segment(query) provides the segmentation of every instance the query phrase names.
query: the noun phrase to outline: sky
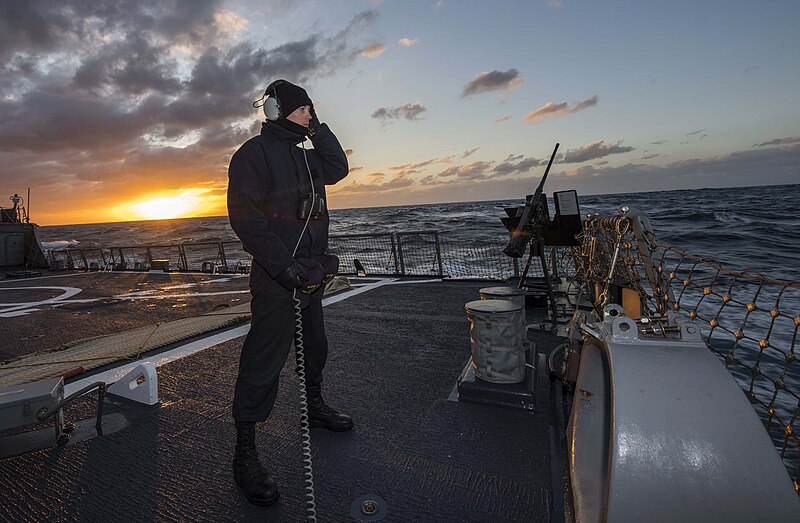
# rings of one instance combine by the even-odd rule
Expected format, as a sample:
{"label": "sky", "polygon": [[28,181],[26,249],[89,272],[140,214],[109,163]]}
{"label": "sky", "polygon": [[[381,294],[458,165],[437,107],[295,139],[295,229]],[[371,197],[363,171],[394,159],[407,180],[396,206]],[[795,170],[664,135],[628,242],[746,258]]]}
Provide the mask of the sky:
{"label": "sky", "polygon": [[251,106],[272,80],[282,78],[306,87],[321,120],[328,123],[349,155],[350,175],[327,190],[330,208],[344,208],[521,198],[535,189],[556,143],[561,143],[545,191],[575,189],[582,194],[800,183],[800,1],[629,1],[529,0],[525,1],[387,0],[382,1],[66,0],[0,0],[0,206],[10,207],[9,195],[31,191],[31,219],[42,225],[224,215],[228,165],[233,151],[259,130],[264,116]]}

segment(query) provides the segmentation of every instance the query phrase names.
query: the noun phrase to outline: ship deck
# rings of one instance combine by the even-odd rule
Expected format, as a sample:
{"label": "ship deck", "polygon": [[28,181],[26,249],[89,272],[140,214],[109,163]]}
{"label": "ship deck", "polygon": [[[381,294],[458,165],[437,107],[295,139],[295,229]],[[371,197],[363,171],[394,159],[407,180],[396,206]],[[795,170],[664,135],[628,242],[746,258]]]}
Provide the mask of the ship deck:
{"label": "ship deck", "polygon": [[[558,393],[540,364],[536,371],[536,411],[479,405],[456,401],[453,390],[469,359],[469,328],[463,304],[476,299],[487,282],[396,280],[352,280],[364,286],[344,299],[325,301],[326,328],[331,350],[322,385],[327,403],[353,414],[356,428],[344,434],[312,429],[312,451],[317,519],[321,521],[555,521],[564,520],[560,415]],[[82,420],[67,446],[55,446],[0,460],[0,521],[300,521],[306,517],[297,385],[292,357],[283,368],[277,403],[268,421],[258,425],[256,439],[263,461],[278,482],[282,496],[277,504],[265,508],[249,505],[233,482],[231,466],[235,434],[230,408],[242,336],[158,367],[159,406],[141,407],[106,396],[103,437],[92,434],[95,400],[85,398],[66,408],[67,420]],[[52,299],[57,287],[82,289],[70,299],[94,300],[52,306],[52,302],[14,309],[26,313],[0,317],[4,340],[1,359],[23,355],[79,338],[109,333],[248,300],[246,278],[191,274],[93,273],[52,275],[38,280],[0,281],[0,316],[11,309],[9,295],[24,292],[27,303]],[[361,499],[381,499],[379,514],[369,517],[359,513]],[[557,338],[538,335],[539,351],[551,350]],[[155,297],[136,299],[123,296],[144,287]],[[33,437],[32,431],[13,438]]]}

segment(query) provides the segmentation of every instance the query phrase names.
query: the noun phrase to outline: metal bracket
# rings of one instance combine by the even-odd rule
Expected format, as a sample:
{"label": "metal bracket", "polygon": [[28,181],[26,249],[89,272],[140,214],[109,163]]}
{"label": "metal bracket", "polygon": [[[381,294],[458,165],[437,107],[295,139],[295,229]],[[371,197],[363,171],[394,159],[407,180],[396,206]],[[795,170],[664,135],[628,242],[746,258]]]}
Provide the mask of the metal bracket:
{"label": "metal bracket", "polygon": [[158,379],[155,365],[151,362],[144,362],[135,367],[127,374],[107,389],[107,393],[148,405],[153,405],[158,403]]}

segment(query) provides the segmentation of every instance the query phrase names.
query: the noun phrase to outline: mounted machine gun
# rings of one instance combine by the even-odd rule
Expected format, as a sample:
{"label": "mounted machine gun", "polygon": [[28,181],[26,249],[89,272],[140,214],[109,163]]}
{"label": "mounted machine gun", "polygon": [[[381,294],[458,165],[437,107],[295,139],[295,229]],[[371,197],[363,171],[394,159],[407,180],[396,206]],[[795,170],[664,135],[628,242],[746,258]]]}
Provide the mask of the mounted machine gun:
{"label": "mounted machine gun", "polygon": [[545,286],[554,323],[557,315],[553,289],[553,280],[551,272],[558,278],[554,258],[552,262],[552,271],[548,267],[548,263],[545,257],[544,246],[574,246],[580,244],[575,237],[580,232],[582,227],[576,191],[572,190],[553,193],[556,212],[555,218],[551,220],[548,208],[547,197],[543,192],[543,188],[559,147],[557,142],[544,174],[533,195],[528,195],[524,206],[504,209],[508,216],[500,219],[512,235],[503,253],[513,258],[522,258],[530,243],[530,249],[526,263],[518,284],[519,288],[540,286],[541,282],[529,282],[527,276],[533,256],[537,256],[541,263]]}

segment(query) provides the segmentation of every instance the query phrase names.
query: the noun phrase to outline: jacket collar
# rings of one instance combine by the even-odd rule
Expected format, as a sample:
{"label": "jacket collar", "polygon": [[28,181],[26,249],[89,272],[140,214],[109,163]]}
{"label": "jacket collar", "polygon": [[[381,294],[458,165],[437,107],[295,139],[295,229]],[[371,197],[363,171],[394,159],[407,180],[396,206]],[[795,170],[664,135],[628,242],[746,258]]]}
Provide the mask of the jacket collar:
{"label": "jacket collar", "polygon": [[290,142],[292,145],[296,145],[306,140],[305,136],[294,133],[270,121],[262,122],[261,135],[274,138],[280,141]]}

